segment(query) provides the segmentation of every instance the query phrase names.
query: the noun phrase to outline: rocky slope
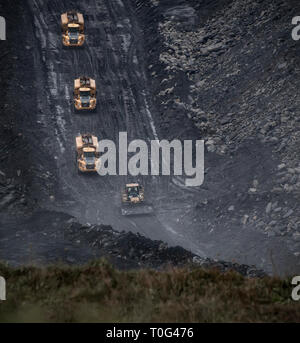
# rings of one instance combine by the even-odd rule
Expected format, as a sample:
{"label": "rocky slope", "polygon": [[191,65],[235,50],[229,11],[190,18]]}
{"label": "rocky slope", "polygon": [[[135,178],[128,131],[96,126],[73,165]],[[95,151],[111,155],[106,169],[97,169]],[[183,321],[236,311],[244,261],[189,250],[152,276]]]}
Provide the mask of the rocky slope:
{"label": "rocky slope", "polygon": [[178,246],[171,247],[162,241],[152,240],[137,233],[116,231],[109,225],[80,224],[75,218],[63,213],[42,211],[36,211],[33,216],[16,223],[5,236],[0,236],[0,259],[14,266],[29,265],[36,265],[40,266],[58,263],[62,263],[74,265],[87,263],[92,260],[104,258],[117,268],[127,270],[145,268],[164,269],[170,266],[198,266],[217,269],[222,272],[233,270],[246,277],[261,277],[266,274],[254,266],[251,266],[205,258],[197,255]]}
{"label": "rocky slope", "polygon": [[[300,13],[300,6],[298,1],[252,1],[248,0],[234,1],[187,1],[152,1],[151,5],[141,1],[136,1],[140,14],[148,15],[143,31],[147,37],[146,44],[149,52],[148,69],[160,114],[159,120],[163,122],[161,130],[170,137],[195,137],[194,130],[183,126],[179,131],[178,123],[188,116],[194,123],[196,137],[204,139],[207,147],[205,188],[212,188],[211,181],[218,185],[212,194],[199,199],[198,217],[209,231],[223,230],[227,225],[245,231],[254,230],[268,237],[283,237],[298,262],[300,254],[300,224],[299,195],[300,185],[299,142],[300,132],[298,103],[299,99],[299,43],[292,40],[292,18]],[[155,27],[151,24],[154,18],[158,18]],[[215,219],[210,215],[215,212]]]}
{"label": "rocky slope", "polygon": [[137,234],[130,232],[119,232],[114,230],[109,226],[81,225],[75,221],[74,223],[74,218],[69,220],[64,230],[65,233],[70,239],[78,244],[87,244],[96,251],[97,256],[103,256],[114,261],[117,257],[119,266],[129,266],[137,268],[149,268],[161,269],[170,266],[178,266],[191,265],[200,266],[204,268],[214,268],[224,272],[229,270],[233,270],[245,276],[254,277],[261,277],[266,274],[253,266],[242,265],[200,257],[180,247],[170,247],[162,241],[154,241]]}
{"label": "rocky slope", "polygon": [[6,21],[6,28],[7,34],[6,41],[1,41],[0,64],[1,97],[0,110],[0,204],[1,214],[0,223],[4,220],[17,216],[21,216],[35,208],[36,204],[36,200],[31,195],[32,168],[33,164],[34,147],[30,146],[26,137],[24,137],[22,127],[27,114],[22,106],[25,99],[31,99],[35,90],[34,85],[26,83],[26,73],[29,74],[33,56],[19,52],[20,44],[19,38],[23,28],[19,25],[23,15],[22,10],[22,4],[19,0],[14,3],[10,2],[0,3],[0,12]]}

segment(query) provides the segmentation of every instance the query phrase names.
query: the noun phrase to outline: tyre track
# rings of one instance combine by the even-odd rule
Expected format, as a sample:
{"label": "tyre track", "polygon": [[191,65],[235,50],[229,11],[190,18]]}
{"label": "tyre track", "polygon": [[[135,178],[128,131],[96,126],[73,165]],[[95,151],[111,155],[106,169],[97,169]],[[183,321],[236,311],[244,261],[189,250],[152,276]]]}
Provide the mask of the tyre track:
{"label": "tyre track", "polygon": [[[111,139],[117,141],[119,131],[127,131],[130,139],[154,139],[153,130],[148,122],[147,110],[144,106],[145,98],[145,83],[143,70],[135,70],[137,66],[136,38],[131,32],[132,28],[131,19],[126,16],[126,10],[120,1],[88,1],[76,6],[76,2],[64,1],[63,3],[58,1],[45,2],[34,0],[30,8],[35,20],[43,69],[44,79],[38,82],[46,84],[46,100],[41,103],[40,113],[47,113],[50,117],[41,117],[49,131],[46,139],[51,143],[49,149],[57,158],[58,190],[55,203],[44,203],[45,208],[63,210],[87,222],[110,224],[116,229],[138,231],[153,239],[161,239],[169,243],[174,244],[174,234],[167,230],[156,217],[134,219],[121,217],[119,213],[120,190],[128,178],[124,177],[79,177],[74,167],[74,139],[77,134],[84,131],[94,132],[98,137]],[[71,8],[76,8],[86,15],[87,43],[83,49],[63,49],[60,45],[60,14]],[[96,114],[73,115],[71,94],[74,78],[84,74],[95,77],[98,90],[98,108]],[[160,177],[144,177],[140,179],[153,194],[161,187]],[[105,20],[98,22],[96,13],[102,13]]]}

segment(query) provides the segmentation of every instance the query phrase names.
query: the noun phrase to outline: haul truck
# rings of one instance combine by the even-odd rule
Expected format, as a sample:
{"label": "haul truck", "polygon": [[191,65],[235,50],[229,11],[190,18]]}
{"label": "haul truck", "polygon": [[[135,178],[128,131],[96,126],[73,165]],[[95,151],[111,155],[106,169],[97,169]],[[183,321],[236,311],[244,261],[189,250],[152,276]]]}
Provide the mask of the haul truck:
{"label": "haul truck", "polygon": [[96,84],[95,80],[84,76],[74,80],[74,101],[75,111],[89,110],[92,111],[96,109]]}
{"label": "haul truck", "polygon": [[75,11],[70,11],[61,15],[62,35],[62,37],[63,45],[69,47],[73,46],[74,47],[79,47],[83,45],[85,40],[84,29],[84,19],[82,14]]}
{"label": "haul truck", "polygon": [[98,149],[98,141],[97,137],[90,134],[83,134],[76,137],[76,162],[78,169],[79,173],[86,173],[86,172],[90,173],[97,172],[97,169],[99,166],[100,161]]}
{"label": "haul truck", "polygon": [[149,214],[153,212],[153,210],[152,206],[145,203],[144,192],[144,187],[142,186],[138,183],[132,183],[130,184],[126,184],[124,189],[122,192],[122,207],[121,212],[123,216],[136,215]]}

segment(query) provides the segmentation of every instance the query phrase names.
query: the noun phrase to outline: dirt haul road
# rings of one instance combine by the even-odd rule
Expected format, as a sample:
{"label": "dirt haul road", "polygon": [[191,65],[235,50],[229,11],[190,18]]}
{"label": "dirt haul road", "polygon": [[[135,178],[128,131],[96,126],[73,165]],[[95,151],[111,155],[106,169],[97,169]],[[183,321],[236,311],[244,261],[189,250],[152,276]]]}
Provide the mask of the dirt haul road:
{"label": "dirt haul road", "polygon": [[[66,213],[75,216],[81,222],[108,224],[117,230],[138,232],[152,239],[162,240],[171,245],[180,245],[200,255],[216,258],[233,259],[240,263],[253,264],[269,272],[273,271],[273,261],[284,273],[286,264],[295,263],[283,240],[277,237],[267,237],[254,230],[241,230],[241,224],[228,222],[215,231],[207,230],[207,224],[226,211],[232,193],[229,185],[238,180],[235,190],[244,188],[243,182],[247,182],[252,175],[263,174],[268,169],[260,168],[261,161],[265,161],[268,152],[261,152],[258,146],[244,148],[236,161],[228,161],[209,154],[206,158],[206,179],[201,187],[186,188],[182,178],[162,176],[137,177],[138,181],[145,185],[146,198],[154,205],[154,215],[139,217],[122,217],[120,213],[120,191],[125,183],[137,179],[123,176],[78,175],[75,163],[75,137],[80,133],[91,132],[101,139],[109,139],[118,143],[119,132],[128,132],[128,140],[142,139],[148,142],[154,139],[168,139],[161,134],[159,118],[154,105],[147,77],[146,52],[144,48],[144,38],[134,4],[128,0],[89,0],[85,1],[31,0],[24,3],[24,25],[28,25],[28,31],[20,33],[24,38],[24,45],[19,50],[32,55],[34,71],[27,70],[24,85],[34,85],[34,90],[28,100],[24,101],[21,121],[23,133],[35,148],[34,163],[40,167],[33,169],[35,189],[34,194],[40,208]],[[76,9],[85,15],[86,42],[83,48],[63,48],[61,40],[60,14],[71,9]],[[73,80],[82,74],[96,79],[98,104],[96,113],[75,114],[73,108]],[[208,198],[211,204],[204,218],[199,217],[195,205]],[[188,139],[201,139],[186,117],[182,126],[190,127]],[[180,124],[173,132],[181,132]],[[34,241],[34,246],[38,247],[40,242]],[[271,163],[267,161],[265,168]]]}
{"label": "dirt haul road", "polygon": [[[49,193],[43,200],[43,207],[55,210],[60,209],[77,217],[83,222],[111,224],[115,229],[137,231],[153,239],[161,239],[171,244],[178,243],[178,239],[185,241],[184,237],[179,238],[172,229],[159,218],[159,211],[167,211],[160,206],[167,200],[171,181],[169,177],[139,177],[138,180],[145,185],[147,200],[153,203],[157,211],[155,216],[128,218],[120,216],[120,206],[121,190],[126,182],[134,181],[136,178],[118,176],[78,175],[74,161],[74,139],[79,133],[92,132],[100,139],[109,139],[118,143],[119,132],[127,132],[129,141],[140,138],[148,141],[158,138],[151,110],[151,98],[147,90],[147,82],[144,66],[141,35],[132,10],[120,1],[88,1],[80,5],[79,9],[84,15],[86,23],[86,43],[82,49],[63,49],[61,43],[59,21],[60,14],[70,8],[79,8],[77,3],[59,2],[31,1],[30,10],[34,18],[36,51],[35,60],[36,70],[40,70],[37,100],[38,108],[36,121],[42,128],[41,133],[37,138],[48,152],[47,156],[54,159],[56,180],[54,189],[49,189]],[[98,101],[96,113],[74,114],[72,96],[73,79],[81,75],[85,75],[95,78],[98,91],[97,97]],[[53,205],[48,201],[52,194],[55,198]]]}

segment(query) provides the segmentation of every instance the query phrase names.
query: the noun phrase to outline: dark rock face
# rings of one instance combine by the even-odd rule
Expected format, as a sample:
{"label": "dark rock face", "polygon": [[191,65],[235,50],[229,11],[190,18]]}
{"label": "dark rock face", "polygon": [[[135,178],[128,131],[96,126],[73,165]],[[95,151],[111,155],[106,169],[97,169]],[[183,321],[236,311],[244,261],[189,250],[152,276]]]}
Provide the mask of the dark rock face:
{"label": "dark rock face", "polygon": [[[267,274],[253,266],[224,262],[201,257],[179,246],[171,247],[162,241],[152,240],[137,233],[116,231],[110,225],[101,225],[81,224],[73,217],[60,212],[37,211],[32,216],[13,223],[5,236],[1,235],[0,240],[1,247],[0,254],[0,259],[14,266],[27,265],[46,265],[55,263],[78,264],[83,264],[95,259],[105,258],[117,268],[126,270],[144,268],[163,269],[171,266],[178,267],[183,266],[213,268],[223,271],[233,270],[245,276],[254,277],[261,277]],[[6,222],[7,227],[11,223]]]}
{"label": "dark rock face", "polygon": [[[299,59],[299,43],[292,40],[292,18],[300,13],[300,4],[296,1],[196,1],[152,1],[152,8],[147,4],[139,10],[149,19],[144,26],[144,33],[148,38],[145,43],[149,52],[148,67],[156,103],[160,113],[161,131],[172,138],[205,139],[206,149],[206,174],[202,193],[199,197],[197,220],[206,227],[208,238],[203,232],[202,241],[217,241],[226,237],[226,227],[234,233],[230,239],[236,239],[242,232],[245,240],[250,231],[260,233],[268,239],[278,239],[290,249],[291,256],[286,265],[293,265],[295,271],[299,270],[300,245],[297,239],[299,235],[299,188],[300,184],[299,153],[299,111],[295,106],[299,93],[299,78],[297,74]],[[160,17],[155,30],[152,24],[159,13]],[[191,127],[184,118],[188,118],[195,124]],[[270,255],[280,248],[270,248]],[[224,256],[228,259],[231,254],[229,250]],[[223,253],[227,248],[221,242]]]}
{"label": "dark rock face", "polygon": [[[17,53],[19,43],[17,38],[22,28],[19,24],[22,14],[20,1],[16,4],[7,2],[0,4],[0,12],[6,21],[6,41],[1,41],[0,64],[1,95],[0,110],[0,212],[13,215],[21,215],[32,205],[32,201],[27,197],[29,190],[31,178],[30,172],[31,162],[31,152],[26,140],[23,136],[20,123],[24,120],[20,114],[18,92],[24,101],[25,90],[20,77],[16,77],[17,71],[17,66],[20,62]],[[24,60],[22,63],[24,68]]]}
{"label": "dark rock face", "polygon": [[265,275],[264,271],[259,270],[253,266],[242,265],[209,259],[198,256],[180,247],[170,247],[162,241],[154,241],[140,235],[129,232],[118,232],[114,230],[109,226],[97,226],[93,225],[83,226],[75,222],[71,219],[65,229],[65,235],[72,241],[78,244],[87,244],[99,255],[104,256],[121,268],[151,268],[160,269],[169,266],[182,266],[186,265],[195,266],[200,266],[206,268],[215,268],[224,271],[233,270],[245,276],[254,277],[261,277]]}

